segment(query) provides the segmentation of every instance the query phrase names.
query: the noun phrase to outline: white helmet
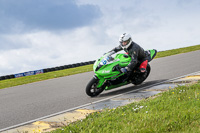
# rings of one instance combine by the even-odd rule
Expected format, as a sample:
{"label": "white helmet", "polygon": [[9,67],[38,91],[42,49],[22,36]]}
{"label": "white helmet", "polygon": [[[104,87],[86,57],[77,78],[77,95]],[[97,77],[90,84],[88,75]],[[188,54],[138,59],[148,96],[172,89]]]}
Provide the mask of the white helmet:
{"label": "white helmet", "polygon": [[[124,50],[124,48],[129,49],[127,48],[131,45],[132,41],[131,35],[129,34],[124,33],[124,34],[121,35],[119,39],[120,44]],[[123,42],[127,42],[124,46]]]}

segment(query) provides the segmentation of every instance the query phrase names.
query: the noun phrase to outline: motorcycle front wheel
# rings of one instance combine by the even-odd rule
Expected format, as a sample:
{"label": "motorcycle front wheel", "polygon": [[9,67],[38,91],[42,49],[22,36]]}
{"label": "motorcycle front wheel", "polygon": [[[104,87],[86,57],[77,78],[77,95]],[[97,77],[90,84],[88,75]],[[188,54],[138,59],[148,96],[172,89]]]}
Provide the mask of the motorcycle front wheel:
{"label": "motorcycle front wheel", "polygon": [[100,94],[105,88],[106,87],[101,86],[103,87],[97,88],[97,87],[99,80],[94,78],[94,76],[87,85],[86,88],[86,94],[89,96],[94,97]]}

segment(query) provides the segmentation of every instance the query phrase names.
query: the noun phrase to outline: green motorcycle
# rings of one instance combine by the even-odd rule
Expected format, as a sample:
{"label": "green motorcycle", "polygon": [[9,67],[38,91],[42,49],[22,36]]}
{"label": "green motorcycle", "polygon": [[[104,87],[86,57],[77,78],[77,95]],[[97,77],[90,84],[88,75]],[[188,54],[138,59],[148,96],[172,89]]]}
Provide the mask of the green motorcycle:
{"label": "green motorcycle", "polygon": [[[108,90],[132,83],[132,84],[137,85],[141,84],[148,76],[150,72],[151,69],[149,64],[147,64],[146,72],[142,73],[140,71],[139,67],[141,63],[142,62],[138,62],[135,68],[129,73],[123,73],[119,70],[123,67],[126,67],[130,62],[131,61],[131,57],[129,55],[120,53],[115,56],[116,57],[112,57],[113,53],[107,53],[100,58],[96,60],[93,66],[93,71],[94,69],[95,74],[86,87],[86,94],[89,96],[93,97],[98,95],[104,90]],[[150,62],[156,55],[157,52],[154,48],[153,50],[149,50],[145,51],[146,55],[148,58],[148,62]]]}

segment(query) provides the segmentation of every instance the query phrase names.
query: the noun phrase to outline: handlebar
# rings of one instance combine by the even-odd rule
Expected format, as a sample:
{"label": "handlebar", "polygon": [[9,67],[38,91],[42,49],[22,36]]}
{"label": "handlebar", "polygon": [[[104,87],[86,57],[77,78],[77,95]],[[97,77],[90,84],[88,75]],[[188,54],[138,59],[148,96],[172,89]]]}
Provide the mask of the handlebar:
{"label": "handlebar", "polygon": [[110,56],[116,53],[113,51],[111,52],[110,52],[108,56]]}
{"label": "handlebar", "polygon": [[112,51],[110,52],[102,54],[105,56],[110,56],[116,53],[117,52]]}

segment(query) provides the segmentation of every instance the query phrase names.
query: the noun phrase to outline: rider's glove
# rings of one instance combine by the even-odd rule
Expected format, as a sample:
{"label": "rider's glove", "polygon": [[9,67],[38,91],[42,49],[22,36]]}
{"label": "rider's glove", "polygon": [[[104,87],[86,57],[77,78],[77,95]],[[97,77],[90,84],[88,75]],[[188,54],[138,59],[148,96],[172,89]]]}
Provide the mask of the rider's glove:
{"label": "rider's glove", "polygon": [[119,70],[123,73],[127,73],[127,69],[126,68],[122,68]]}

